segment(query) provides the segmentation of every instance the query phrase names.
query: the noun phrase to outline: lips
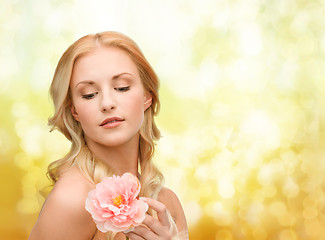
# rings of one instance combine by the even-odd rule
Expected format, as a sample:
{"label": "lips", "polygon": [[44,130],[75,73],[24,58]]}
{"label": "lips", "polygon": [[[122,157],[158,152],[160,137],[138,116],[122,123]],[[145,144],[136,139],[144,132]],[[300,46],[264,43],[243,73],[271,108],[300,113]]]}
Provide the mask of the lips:
{"label": "lips", "polygon": [[102,126],[103,126],[107,124],[114,124],[112,123],[120,122],[124,121],[124,119],[117,117],[114,117],[106,119],[99,125]]}

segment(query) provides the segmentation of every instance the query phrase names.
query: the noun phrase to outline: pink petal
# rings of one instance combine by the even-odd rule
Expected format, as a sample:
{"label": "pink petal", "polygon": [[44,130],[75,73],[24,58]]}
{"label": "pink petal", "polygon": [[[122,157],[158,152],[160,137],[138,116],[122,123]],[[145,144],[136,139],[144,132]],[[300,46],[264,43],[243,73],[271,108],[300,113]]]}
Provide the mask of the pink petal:
{"label": "pink petal", "polygon": [[123,231],[129,228],[127,227],[116,226],[113,224],[111,223],[113,222],[107,221],[104,224],[104,228],[108,230],[109,231],[113,231],[118,232]]}
{"label": "pink petal", "polygon": [[148,208],[148,204],[141,200],[136,200],[137,211],[133,218],[133,221],[137,223],[142,223],[145,218],[145,213],[147,212]]}
{"label": "pink petal", "polygon": [[102,232],[106,233],[106,232],[110,230],[106,228],[105,229],[104,222],[96,222],[96,225],[98,229]]}
{"label": "pink petal", "polygon": [[[95,189],[89,192],[86,202],[86,209],[92,216],[99,230],[103,232],[112,231],[118,232],[127,230],[134,225],[139,225],[144,220],[146,211],[148,210],[148,206],[145,202],[136,199],[136,198],[140,191],[140,182],[136,177],[129,173],[126,173],[121,176],[116,176],[104,178],[102,182],[97,184]],[[112,200],[121,195],[123,201],[121,205],[115,206]]]}

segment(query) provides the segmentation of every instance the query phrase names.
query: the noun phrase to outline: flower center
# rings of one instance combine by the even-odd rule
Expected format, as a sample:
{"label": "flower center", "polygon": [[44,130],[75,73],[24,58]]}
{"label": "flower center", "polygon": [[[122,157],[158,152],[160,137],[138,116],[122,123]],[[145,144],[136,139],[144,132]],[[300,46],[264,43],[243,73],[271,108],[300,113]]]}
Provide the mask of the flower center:
{"label": "flower center", "polygon": [[113,204],[116,206],[118,206],[122,204],[122,196],[120,195],[116,197],[113,199]]}

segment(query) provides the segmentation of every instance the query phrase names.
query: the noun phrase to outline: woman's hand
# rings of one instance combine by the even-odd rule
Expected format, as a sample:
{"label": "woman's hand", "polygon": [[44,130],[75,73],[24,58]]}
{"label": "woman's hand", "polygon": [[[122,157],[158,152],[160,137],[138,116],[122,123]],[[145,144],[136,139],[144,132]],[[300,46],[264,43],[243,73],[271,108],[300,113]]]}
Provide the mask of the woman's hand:
{"label": "woman's hand", "polygon": [[172,238],[170,230],[170,224],[168,218],[167,210],[166,206],[162,203],[153,199],[141,197],[141,199],[145,201],[151,208],[157,212],[158,220],[147,214],[146,215],[142,225],[135,227],[134,230],[129,232],[125,234],[129,239],[134,240],[144,240],[142,239],[151,240],[171,240]]}

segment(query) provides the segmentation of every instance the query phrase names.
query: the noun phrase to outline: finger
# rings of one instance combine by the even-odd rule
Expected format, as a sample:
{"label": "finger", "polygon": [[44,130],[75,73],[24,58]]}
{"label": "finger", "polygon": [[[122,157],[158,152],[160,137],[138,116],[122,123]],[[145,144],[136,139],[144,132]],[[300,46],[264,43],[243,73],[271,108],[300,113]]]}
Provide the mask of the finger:
{"label": "finger", "polygon": [[145,226],[149,227],[153,232],[159,236],[168,236],[169,234],[169,226],[163,226],[158,220],[151,216],[147,214],[143,222],[141,223],[145,224]]}
{"label": "finger", "polygon": [[146,202],[149,206],[150,207],[156,211],[157,213],[158,218],[162,225],[165,226],[170,227],[169,221],[168,219],[167,210],[166,206],[162,203],[156,200],[149,198],[143,197],[139,198]]}
{"label": "finger", "polygon": [[125,236],[126,236],[131,240],[144,240],[144,238],[132,232],[128,232],[130,233],[126,233]]}
{"label": "finger", "polygon": [[141,237],[140,239],[148,239],[153,240],[158,239],[158,236],[153,232],[149,229],[143,226],[138,226],[134,228],[134,230],[129,233],[131,234],[135,234],[130,237],[133,240],[132,236]]}

